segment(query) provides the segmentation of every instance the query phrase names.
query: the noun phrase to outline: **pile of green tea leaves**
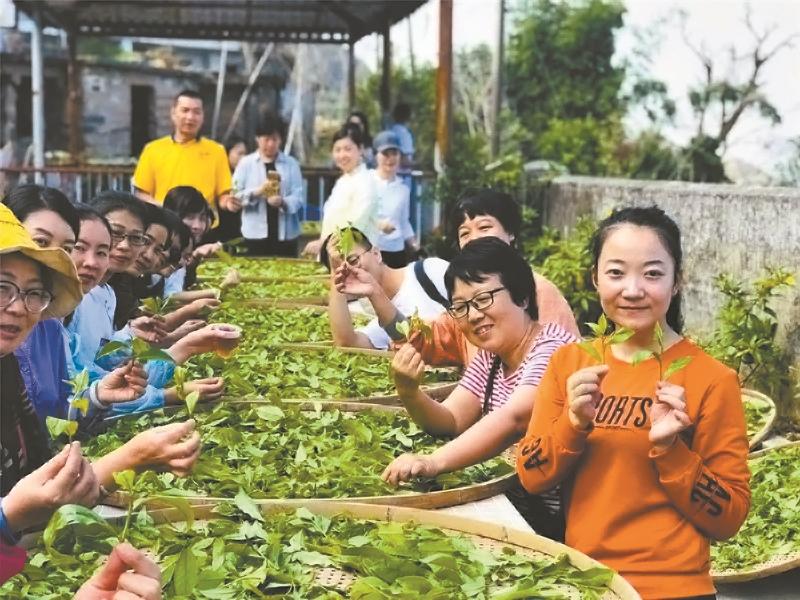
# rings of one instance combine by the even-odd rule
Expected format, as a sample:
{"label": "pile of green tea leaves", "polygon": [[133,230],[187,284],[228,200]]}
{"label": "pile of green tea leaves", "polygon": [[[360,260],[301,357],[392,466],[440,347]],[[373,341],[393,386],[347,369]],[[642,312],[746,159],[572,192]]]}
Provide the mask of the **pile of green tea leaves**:
{"label": "pile of green tea leaves", "polygon": [[[156,525],[144,510],[135,517],[129,538],[132,544],[155,555],[162,569],[162,583],[165,598],[232,600],[274,598],[298,600],[373,599],[505,600],[529,598],[565,598],[571,592],[586,600],[597,600],[607,592],[614,572],[600,566],[583,571],[572,565],[566,555],[554,557],[524,555],[511,547],[493,551],[480,549],[468,537],[425,525],[363,520],[343,516],[325,517],[304,509],[262,516],[245,496],[235,504],[221,504],[214,518]],[[69,506],[60,509],[51,521],[40,543],[32,549],[27,568],[0,588],[0,595],[12,593],[17,597],[59,600],[70,600],[79,586],[95,572],[117,540],[118,530],[81,507]],[[318,573],[326,567],[344,571],[355,580],[347,589],[324,587]]]}
{"label": "pile of green tea leaves", "polygon": [[[315,351],[288,350],[262,345],[258,339],[260,331],[250,334],[245,330],[244,341],[231,357],[223,359],[211,353],[194,358],[190,373],[192,378],[219,376],[224,376],[227,394],[234,397],[259,396],[277,400],[288,399],[324,399],[363,398],[381,395],[392,395],[396,393],[394,384],[389,374],[390,359],[363,354],[346,353],[335,349]],[[450,369],[430,369],[426,373],[423,385],[458,380],[457,373]]]}
{"label": "pile of green tea leaves", "polygon": [[752,476],[750,483],[751,493],[751,506],[747,520],[733,539],[712,546],[712,566],[714,571],[740,570],[760,564],[773,558],[800,552],[800,446],[788,446],[771,452],[749,462]]}
{"label": "pile of green tea leaves", "polygon": [[282,281],[278,280],[270,282],[245,282],[227,289],[225,295],[225,300],[238,299],[261,299],[272,298],[279,299],[310,298],[327,297],[329,290],[326,280],[311,280],[305,281]]}
{"label": "pile of green tea leaves", "polygon": [[231,257],[225,260],[205,260],[198,267],[197,273],[198,277],[204,280],[222,279],[230,268],[236,268],[243,277],[288,278],[305,277],[321,275],[327,275],[327,271],[319,263],[307,261],[294,261],[275,259],[256,259],[244,257]]}
{"label": "pile of green tea leaves", "polygon": [[[203,450],[191,476],[179,479],[169,473],[146,473],[140,476],[149,495],[169,493],[179,490],[197,495],[233,498],[240,488],[253,498],[329,498],[399,494],[441,490],[484,482],[513,471],[512,467],[499,457],[463,470],[396,489],[384,483],[380,476],[385,467],[397,456],[405,452],[430,453],[442,443],[423,432],[404,413],[369,410],[350,413],[328,407],[304,412],[295,405],[223,403],[210,406],[210,411],[194,413],[203,439]],[[167,415],[162,411],[117,420],[111,429],[85,443],[86,456],[97,457],[116,449],[143,429],[187,418],[182,409]]]}
{"label": "pile of green tea leaves", "polygon": [[756,399],[751,399],[745,396],[744,399],[744,406],[747,430],[747,435],[748,439],[752,439],[757,434],[765,427],[769,419],[772,409],[770,405],[765,402],[762,402]]}
{"label": "pile of green tea leaves", "polygon": [[289,342],[308,342],[327,341],[331,339],[330,321],[327,313],[305,308],[287,309],[268,307],[244,307],[224,302],[212,315],[212,322],[233,323],[243,328],[245,333],[240,348],[248,352],[257,346],[266,346]]}

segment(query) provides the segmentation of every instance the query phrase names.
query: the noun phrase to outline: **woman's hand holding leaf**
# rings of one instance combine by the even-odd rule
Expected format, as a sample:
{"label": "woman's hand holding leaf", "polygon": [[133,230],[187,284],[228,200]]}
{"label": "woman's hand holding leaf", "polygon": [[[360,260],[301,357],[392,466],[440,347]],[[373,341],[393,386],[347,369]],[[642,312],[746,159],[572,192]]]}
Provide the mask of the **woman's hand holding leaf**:
{"label": "woman's hand holding leaf", "polygon": [[137,435],[129,442],[137,470],[151,469],[156,470],[168,470],[178,476],[186,476],[193,468],[200,454],[201,442],[200,435],[195,429],[195,421],[191,419],[184,422],[170,424],[149,429]]}
{"label": "woman's hand holding leaf", "polygon": [[162,599],[161,586],[161,573],[158,565],[143,552],[126,543],[120,543],[113,549],[106,562],[76,593],[74,600],[158,600]]}
{"label": "woman's hand holding leaf", "polygon": [[601,399],[600,386],[603,378],[608,371],[608,365],[603,364],[586,367],[575,372],[568,379],[566,384],[569,409],[568,415],[573,425],[582,430],[587,429],[594,420],[598,405]]}
{"label": "woman's hand holding leaf", "polygon": [[141,316],[130,321],[129,325],[132,332],[135,336],[144,340],[152,344],[159,344],[168,333],[164,326],[164,322],[163,317],[157,316]]}
{"label": "woman's hand holding leaf", "polygon": [[378,286],[371,274],[367,271],[361,268],[343,263],[334,271],[333,283],[336,289],[339,293],[360,298],[373,296]]}
{"label": "woman's hand holding leaf", "polygon": [[190,381],[184,384],[184,394],[187,396],[195,392],[198,394],[198,401],[203,402],[212,401],[221,398],[224,392],[224,379],[221,377],[212,377]]}
{"label": "woman's hand holding leaf", "polygon": [[660,381],[656,387],[656,398],[650,412],[651,427],[649,434],[649,440],[656,449],[664,449],[672,445],[680,432],[691,426],[691,420],[686,411],[685,391],[683,387],[668,382]]}
{"label": "woman's hand holding leaf", "polygon": [[113,370],[99,381],[97,389],[97,398],[104,403],[109,404],[132,401],[141,396],[144,392],[147,385],[147,374],[142,365],[135,361],[129,361],[124,365]]}
{"label": "woman's hand holding leaf", "polygon": [[304,256],[310,256],[314,257],[318,256],[322,247],[323,240],[317,239],[308,242],[304,248],[301,254]]}
{"label": "woman's hand holding leaf", "polygon": [[391,366],[392,375],[399,395],[406,398],[415,396],[423,379],[425,372],[425,364],[420,353],[411,344],[404,344],[397,352],[393,358]]}
{"label": "woman's hand holding leaf", "polygon": [[224,340],[228,341],[232,338],[240,337],[242,333],[220,326],[224,324],[215,323],[215,324],[206,325],[194,331],[187,333],[183,338],[179,340],[170,348],[169,352],[177,364],[181,364],[191,357],[196,355],[214,351],[217,347],[220,340]]}
{"label": "woman's hand holding leaf", "polygon": [[199,330],[207,324],[205,320],[199,319],[190,319],[185,322],[167,335],[163,340],[164,345],[170,345],[175,343],[183,338],[191,332]]}
{"label": "woman's hand holding leaf", "polygon": [[426,478],[431,478],[435,477],[441,473],[441,468],[431,455],[403,454],[395,459],[389,464],[381,475],[382,479],[391,485],[396,486],[403,482],[419,477]]}
{"label": "woman's hand holding leaf", "polygon": [[76,442],[65,446],[62,451],[42,466],[19,481],[2,501],[3,510],[12,529],[18,531],[45,522],[55,510],[66,504],[78,504],[91,507],[96,503],[99,496],[99,484],[91,465],[82,455],[80,444]]}

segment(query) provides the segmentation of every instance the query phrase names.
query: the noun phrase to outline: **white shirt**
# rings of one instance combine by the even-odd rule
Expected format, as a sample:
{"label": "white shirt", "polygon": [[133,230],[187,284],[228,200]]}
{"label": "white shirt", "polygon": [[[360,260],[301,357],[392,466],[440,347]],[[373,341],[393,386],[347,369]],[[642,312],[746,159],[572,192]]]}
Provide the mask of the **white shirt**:
{"label": "white shirt", "polygon": [[[420,284],[414,272],[414,263],[411,263],[404,268],[404,280],[391,302],[402,315],[411,316],[417,310],[422,320],[432,320],[444,312],[445,308],[441,304],[430,298]],[[441,295],[447,299],[447,293],[444,282],[444,274],[450,264],[441,258],[427,258],[423,264],[424,270]],[[367,335],[374,347],[378,349],[388,349],[390,344],[390,337],[375,318],[367,325],[357,330]]]}
{"label": "white shirt", "polygon": [[410,222],[410,191],[408,186],[404,185],[401,179],[395,176],[392,180],[388,181],[380,177],[376,169],[369,172],[374,177],[377,194],[377,207],[378,222],[385,220],[389,221],[395,228],[391,233],[385,233],[379,230],[376,245],[381,251],[397,252],[403,250],[407,239],[414,237],[414,232]]}
{"label": "white shirt", "polygon": [[374,179],[370,174],[363,162],[351,172],[343,174],[337,181],[330,195],[323,208],[323,216],[320,239],[324,239],[338,228],[354,227],[360,230],[374,245],[378,239],[377,216],[377,193]]}

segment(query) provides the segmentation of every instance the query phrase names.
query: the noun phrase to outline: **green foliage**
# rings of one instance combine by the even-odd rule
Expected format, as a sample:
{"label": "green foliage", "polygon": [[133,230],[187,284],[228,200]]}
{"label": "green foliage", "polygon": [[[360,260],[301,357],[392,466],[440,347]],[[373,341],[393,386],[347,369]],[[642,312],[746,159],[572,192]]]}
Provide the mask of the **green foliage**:
{"label": "green foliage", "polygon": [[768,269],[765,275],[748,284],[730,275],[722,274],[715,279],[716,288],[722,293],[724,299],[716,317],[716,327],[709,340],[703,344],[706,351],[738,372],[743,386],[753,387],[776,399],[780,412],[787,413],[787,407],[780,404],[781,391],[788,382],[788,359],[785,350],[775,341],[779,321],[772,305],[774,299],[796,282],[794,276],[785,269]]}
{"label": "green foliage", "polygon": [[621,171],[628,177],[635,179],[654,180],[673,180],[679,178],[684,169],[682,154],[675,148],[656,130],[649,130],[641,133],[634,139],[625,141],[617,147],[616,152]]}
{"label": "green foliage", "polygon": [[269,260],[240,257],[231,257],[231,261],[227,262],[220,260],[205,260],[198,267],[198,277],[208,280],[222,279],[230,268],[236,268],[243,277],[257,277],[274,278],[303,277],[326,274],[325,270],[319,263],[308,261]]}
{"label": "green foliage", "polygon": [[692,360],[691,356],[680,357],[670,362],[665,369],[663,364],[664,344],[663,331],[659,322],[657,322],[654,328],[652,344],[658,349],[646,350],[642,350],[634,354],[632,358],[632,363],[634,366],[646,360],[653,358],[657,361],[659,372],[658,381],[668,381],[669,377],[687,366]]}
{"label": "green foliage", "polygon": [[764,428],[769,420],[772,408],[768,403],[748,396],[743,396],[744,403],[745,417],[747,428],[747,435],[750,440]]}
{"label": "green foliage", "polygon": [[[601,364],[605,362],[605,355],[608,347],[624,342],[634,335],[633,330],[623,327],[618,327],[609,332],[608,330],[610,324],[605,314],[602,312],[596,323],[587,322],[585,324],[592,333],[594,337],[585,339],[579,343],[580,348],[599,363]],[[600,351],[594,345],[598,340],[600,344]]]}
{"label": "green foliage", "polygon": [[567,300],[576,316],[577,323],[582,323],[595,320],[601,313],[597,296],[589,274],[593,265],[590,247],[590,243],[597,224],[589,217],[580,217],[569,235],[565,237],[551,229],[545,229],[539,237],[524,244],[523,249],[534,270],[544,276],[555,284]]}
{"label": "green foliage", "polygon": [[397,324],[396,328],[398,332],[402,334],[406,339],[410,339],[415,334],[419,334],[426,340],[430,341],[432,334],[432,330],[429,324],[420,318],[418,309],[408,319]]}
{"label": "green foliage", "polygon": [[328,292],[327,281],[322,279],[310,279],[306,281],[282,281],[278,280],[267,282],[245,282],[226,290],[225,301],[241,299],[294,298],[315,298],[327,296]]}
{"label": "green foliage", "polygon": [[140,363],[144,363],[150,360],[157,360],[173,362],[172,356],[160,349],[152,347],[149,343],[139,338],[135,337],[129,342],[115,341],[111,341],[107,343],[99,349],[95,357],[96,360],[119,352],[130,358]]}
{"label": "green foliage", "polygon": [[778,557],[800,552],[800,454],[800,447],[791,446],[771,451],[765,456],[749,461],[751,473],[750,487],[751,493],[751,505],[747,520],[733,539],[712,546],[712,567],[718,571],[731,569],[742,570]]}
{"label": "green foliage", "polygon": [[[367,410],[348,414],[332,407],[303,412],[298,405],[218,403],[208,410],[196,413],[194,417],[204,431],[203,451],[191,475],[185,478],[177,478],[170,473],[142,473],[136,480],[137,490],[152,496],[204,495],[233,498],[241,489],[252,498],[329,498],[434,491],[482,482],[512,472],[513,468],[499,457],[454,473],[445,474],[431,480],[420,480],[397,491],[380,478],[381,472],[396,456],[404,452],[429,453],[442,443],[424,433],[404,413]],[[142,416],[119,419],[109,431],[98,436],[86,445],[86,456],[97,457],[116,449],[137,433],[147,428],[183,419],[180,410],[166,415],[162,410]]]}
{"label": "green foliage", "polygon": [[[469,537],[420,524],[359,520],[344,516],[325,517],[301,508],[296,511],[270,514],[266,521],[242,510],[240,503],[223,503],[214,518],[190,523],[156,524],[146,512],[140,512],[131,527],[131,541],[136,547],[153,552],[161,566],[165,598],[240,600],[269,598],[334,600],[339,599],[421,598],[463,600],[570,597],[597,600],[606,594],[614,573],[600,566],[583,570],[573,566],[565,555],[553,557],[525,555],[508,546],[501,550],[479,549]],[[29,552],[31,557],[24,571],[0,587],[0,595],[11,593],[19,597],[70,600],[79,586],[93,574],[110,549],[111,526],[96,521],[81,511],[84,520],[64,520],[62,508],[49,526],[58,539],[47,549],[40,542]],[[354,580],[348,589],[324,587],[317,578],[323,568],[331,568],[351,574]]]}
{"label": "green foliage", "polygon": [[553,118],[548,121],[547,126],[538,137],[536,143],[537,157],[555,161],[565,166],[571,173],[589,175],[613,176],[622,174],[621,167],[617,158],[617,148],[623,143],[624,133],[621,123],[617,117],[598,119],[592,116],[575,118]]}

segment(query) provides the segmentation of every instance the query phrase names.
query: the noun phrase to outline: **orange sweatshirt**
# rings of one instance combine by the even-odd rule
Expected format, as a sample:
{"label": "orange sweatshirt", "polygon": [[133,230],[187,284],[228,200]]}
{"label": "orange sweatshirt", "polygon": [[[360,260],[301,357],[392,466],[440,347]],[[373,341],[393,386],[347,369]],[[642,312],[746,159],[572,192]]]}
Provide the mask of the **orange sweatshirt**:
{"label": "orange sweatshirt", "polygon": [[536,495],[564,481],[567,544],[614,568],[634,586],[643,598],[678,598],[715,592],[709,572],[709,539],[725,539],[734,535],[747,516],[750,500],[746,429],[737,375],[685,338],[667,349],[662,359],[665,367],[678,357],[692,356],[689,366],[671,376],[669,381],[683,387],[692,424],[666,452],[654,453],[647,437],[659,366],[654,358],[635,366],[617,359],[607,349],[605,359],[610,368],[601,385],[602,398],[592,427],[587,432],[576,429],[569,420],[566,388],[567,378],[574,372],[595,362],[574,343],[555,352],[539,386],[529,429],[518,449],[517,471],[524,488]]}
{"label": "orange sweatshirt", "polygon": [[[423,359],[427,364],[435,366],[450,365],[467,366],[477,352],[477,348],[465,338],[457,322],[445,312],[431,323],[432,335],[428,340],[415,341],[414,345],[421,352]],[[565,298],[554,284],[538,274],[534,274],[538,310],[540,323],[555,323],[571,334],[580,337],[574,314]]]}

